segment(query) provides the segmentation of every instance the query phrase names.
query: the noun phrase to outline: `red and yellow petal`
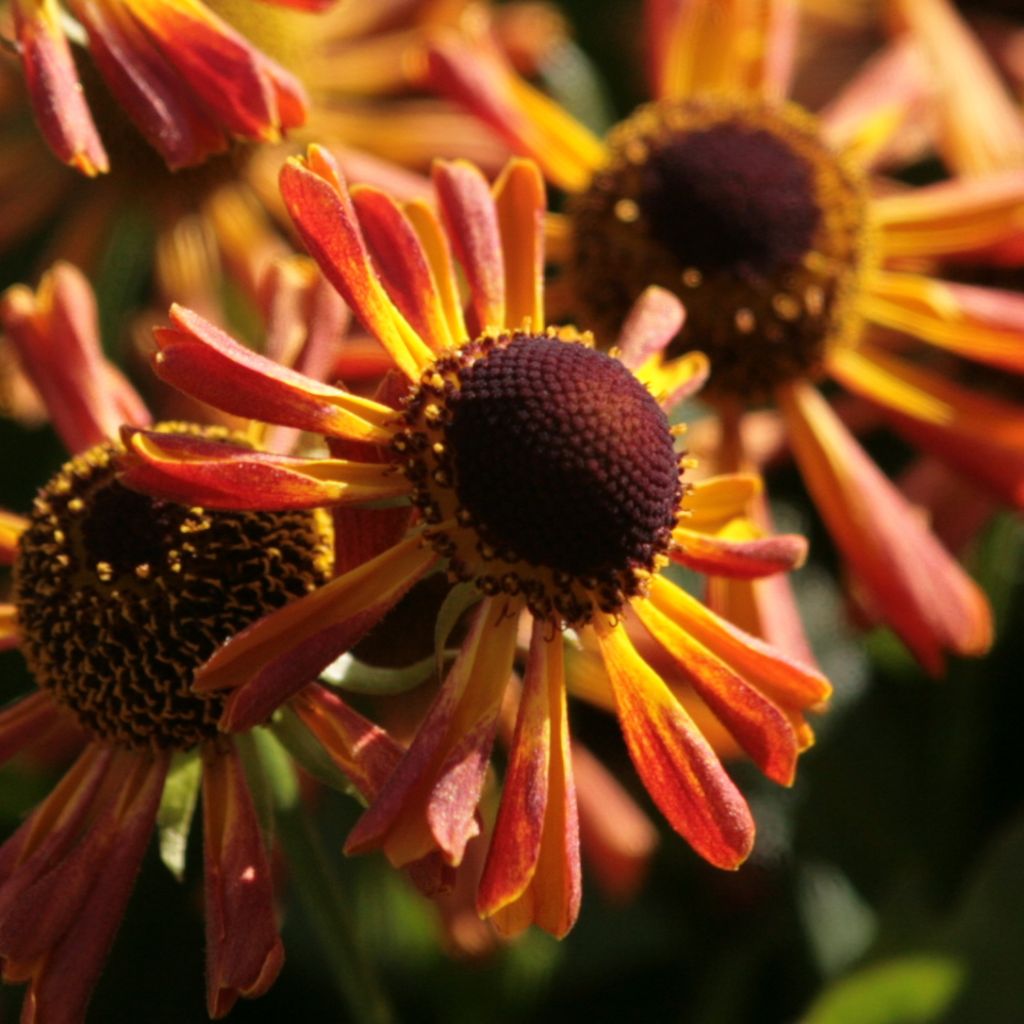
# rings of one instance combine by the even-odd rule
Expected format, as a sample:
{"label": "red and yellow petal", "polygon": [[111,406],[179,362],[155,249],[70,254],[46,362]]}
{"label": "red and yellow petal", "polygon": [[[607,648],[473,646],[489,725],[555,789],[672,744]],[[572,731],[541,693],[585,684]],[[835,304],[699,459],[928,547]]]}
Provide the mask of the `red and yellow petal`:
{"label": "red and yellow petal", "polygon": [[518,617],[508,615],[504,599],[483,602],[471,631],[408,751],[372,804],[355,825],[346,842],[346,853],[361,853],[380,848],[395,866],[404,866],[438,849],[447,863],[456,867],[461,861],[468,841],[479,833],[476,811],[494,739],[502,697],[511,673]]}
{"label": "red and yellow petal", "polygon": [[793,449],[809,489],[836,542],[886,620],[930,672],[939,674],[947,651],[963,655],[980,655],[990,646],[992,633],[991,613],[983,593],[929,531],[888,480],[872,462],[811,385],[799,383],[779,391],[779,401],[788,422]]}
{"label": "red and yellow petal", "polygon": [[408,493],[408,482],[387,463],[368,463],[339,459],[309,459],[255,451],[232,444],[189,435],[178,435],[154,431],[124,430],[123,438],[127,451],[121,480],[128,486],[163,499],[215,509],[260,510],[305,509],[344,504],[359,504],[398,497]]}
{"label": "red and yellow petal", "polygon": [[402,371],[410,380],[418,380],[421,371],[432,361],[433,355],[430,348],[395,307],[373,265],[347,187],[335,162],[321,146],[311,146],[306,157],[290,157],[281,170],[280,185],[282,196],[299,234],[327,277],[348,303],[364,326],[379,339]]}
{"label": "red and yellow petal", "polygon": [[392,434],[387,425],[396,417],[393,409],[328,385],[251,350],[191,310],[173,304],[169,313],[173,328],[158,328],[153,332],[159,347],[153,366],[159,377],[181,390],[224,411],[312,432],[386,445]]}
{"label": "red and yellow petal", "polygon": [[1009,246],[1018,258],[1024,243],[1024,174],[1014,171],[974,178],[959,178],[872,199],[869,210],[871,219],[879,231],[878,246],[883,258],[889,260],[920,257],[935,258],[967,254],[992,246]]}
{"label": "red and yellow petal", "polygon": [[30,99],[43,136],[59,159],[91,177],[109,170],[109,162],[86,103],[70,49],[61,27],[61,10],[56,0],[15,0],[12,4],[18,46]]}
{"label": "red and yellow petal", "polygon": [[19,538],[29,524],[25,518],[16,514],[0,510],[0,564],[11,565],[17,556]]}
{"label": "red and yellow petal", "polygon": [[698,854],[717,867],[735,869],[747,858],[753,846],[755,827],[748,806],[724,770],[715,753],[670,690],[637,653],[622,626],[615,626],[597,636],[614,693],[619,719],[632,760],[649,793],[672,827],[682,835]]}
{"label": "red and yellow petal", "polygon": [[193,687],[202,692],[232,688],[220,725],[227,731],[241,731],[265,721],[274,710],[315,678],[330,663],[356,643],[438,560],[435,551],[414,533],[403,542],[300,599],[274,611],[227,641],[196,674]]}
{"label": "red and yellow petal", "polygon": [[534,923],[559,938],[568,933],[577,918],[581,894],[578,823],[569,739],[563,660],[563,635],[543,621],[534,621],[528,662],[502,798],[478,892],[476,905],[481,915],[490,918],[501,933],[515,935]]}
{"label": "red and yellow petal", "polygon": [[617,356],[625,366],[637,373],[651,362],[660,365],[660,356],[671,341],[683,327],[686,315],[685,307],[673,293],[661,287],[652,285],[645,289],[633,304],[621,329],[617,341]]}
{"label": "red and yellow petal", "polygon": [[231,744],[206,743],[202,748],[203,789],[207,1007],[210,1018],[219,1019],[227,1014],[239,997],[259,996],[273,984],[283,964],[284,954],[275,918],[270,871],[253,803],[237,752]]}
{"label": "red and yellow petal", "polygon": [[836,352],[830,371],[846,387],[880,407],[899,432],[924,449],[999,496],[1005,502],[1019,508],[1024,506],[1024,416],[1019,406],[967,390],[939,376],[866,346],[857,350]]}
{"label": "red and yellow petal", "polygon": [[679,626],[780,707],[802,709],[821,705],[831,695],[831,686],[819,670],[747,633],[716,615],[698,600],[663,577],[656,577],[652,582],[648,598],[652,606]]}
{"label": "red and yellow petal", "polygon": [[866,318],[880,325],[900,331],[962,357],[1018,373],[1024,372],[1024,295],[1015,292],[979,287],[944,281],[917,274],[881,272],[869,277],[858,306]]}

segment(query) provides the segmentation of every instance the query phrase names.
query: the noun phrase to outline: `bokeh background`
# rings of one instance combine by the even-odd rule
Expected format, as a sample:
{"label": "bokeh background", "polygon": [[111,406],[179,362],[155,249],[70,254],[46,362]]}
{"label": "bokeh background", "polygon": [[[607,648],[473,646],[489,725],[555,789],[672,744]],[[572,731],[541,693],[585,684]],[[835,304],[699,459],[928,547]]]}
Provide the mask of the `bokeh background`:
{"label": "bokeh background", "polygon": [[[954,662],[943,681],[928,680],[885,630],[859,634],[850,625],[827,536],[810,514],[796,473],[781,465],[770,480],[779,526],[808,533],[813,557],[793,579],[815,651],[837,687],[832,710],[817,721],[818,744],[803,758],[796,786],[784,792],[739,763],[734,771],[759,821],[759,840],[751,861],[737,874],[718,873],[665,829],[640,893],[626,906],[609,901],[589,878],[578,926],[561,944],[537,932],[478,956],[446,948],[436,911],[379,858],[345,861],[339,848],[359,808],[343,795],[321,791],[314,806],[315,834],[294,829],[280,877],[287,966],[268,996],[236,1006],[231,1021],[354,1021],[337,980],[353,944],[399,1021],[463,1024],[547,1021],[858,1024],[1024,1022],[1024,781],[1021,728],[1024,717],[1024,527],[1016,516],[997,515],[969,548],[965,557],[995,606],[999,637],[989,657],[975,662]],[[95,1022],[141,1021],[164,1024],[204,1020],[201,848],[195,829],[185,883],[174,881],[152,848],[89,1014]],[[563,5],[576,37],[545,70],[546,85],[595,127],[643,98],[635,5],[621,0],[568,0]],[[114,357],[123,355],[128,311],[146,296],[145,231],[127,212],[96,273],[105,338]],[[0,506],[23,511],[63,458],[52,431],[0,422]],[[0,830],[6,835],[51,784],[55,770],[21,763],[0,771]],[[649,808],[611,720],[574,705],[572,726]],[[813,103],[871,43],[861,38],[822,41],[820,53],[809,53],[800,88]],[[0,285],[33,278],[45,238],[0,265]],[[9,699],[31,686],[18,654],[0,655],[0,698]],[[871,452],[890,470],[898,470],[909,455],[889,434],[868,437]],[[0,1022],[17,1020],[21,990],[0,989]],[[920,181],[939,172],[926,165],[912,170]]]}

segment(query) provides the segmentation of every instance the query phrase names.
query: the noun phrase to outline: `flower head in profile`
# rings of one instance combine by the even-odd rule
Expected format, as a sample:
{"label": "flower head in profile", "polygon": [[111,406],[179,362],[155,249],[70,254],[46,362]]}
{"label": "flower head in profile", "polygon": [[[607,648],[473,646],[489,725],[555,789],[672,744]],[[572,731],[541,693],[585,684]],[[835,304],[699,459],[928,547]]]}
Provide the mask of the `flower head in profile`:
{"label": "flower head in profile", "polygon": [[[441,35],[430,57],[434,83],[475,111],[516,149],[539,160],[548,178],[569,193],[565,214],[548,222],[572,307],[603,344],[611,344],[636,297],[654,283],[682,298],[688,318],[669,352],[697,345],[708,354],[713,372],[705,396],[719,415],[717,468],[733,470],[752,460],[750,411],[774,402],[806,483],[867,602],[933,674],[941,671],[946,654],[978,655],[991,643],[991,615],[983,595],[859,445],[816,386],[826,376],[869,403],[902,435],[1017,508],[1024,499],[1024,439],[1019,406],[976,390],[938,369],[952,357],[1011,374],[1024,369],[1024,301],[1019,294],[940,279],[929,269],[956,257],[1008,258],[1019,249],[1024,177],[1007,171],[961,176],[920,188],[893,187],[872,174],[900,157],[904,140],[934,94],[917,47],[901,36],[874,60],[817,116],[785,100],[796,45],[796,4],[650,0],[643,7],[652,99],[600,139],[513,73],[486,37]],[[919,21],[949,9],[941,0],[902,4]],[[960,131],[989,137],[985,114],[971,104],[971,124],[959,118]]]}
{"label": "flower head in profile", "polygon": [[[158,818],[179,844],[163,859],[178,872],[184,869],[184,841],[200,787],[202,795],[208,1009],[213,1017],[224,1016],[239,997],[260,995],[273,983],[283,962],[265,842],[243,767],[241,742],[217,729],[225,697],[190,691],[193,672],[227,639],[267,613],[305,595],[328,578],[333,565],[330,517],[317,511],[219,512],[152,499],[123,486],[117,479],[120,424],[149,425],[149,414],[130,385],[100,353],[93,295],[79,272],[60,264],[45,276],[37,292],[16,285],[0,298],[0,319],[72,457],[40,490],[29,514],[0,513],[0,563],[13,566],[12,595],[0,608],[0,647],[21,649],[38,688],[0,710],[0,762],[66,732],[78,737],[79,756],[52,791],[0,847],[0,971],[5,982],[28,983],[23,1021],[82,1020]],[[371,726],[335,701],[353,736],[393,760],[398,752],[374,742]],[[195,438],[250,438],[217,428],[175,424]]]}
{"label": "flower head in profile", "polygon": [[348,189],[327,153],[316,147],[282,169],[281,190],[299,233],[331,282],[392,356],[396,368],[376,401],[318,384],[254,356],[193,313],[175,307],[171,326],[158,332],[157,374],[205,401],[325,435],[332,456],[272,464],[230,445],[144,431],[128,431],[128,485],[174,500],[235,509],[336,507],[360,512],[366,562],[241,633],[219,650],[197,677],[196,691],[227,694],[222,726],[230,731],[264,719],[289,697],[315,732],[318,717],[301,709],[307,682],[369,629],[411,584],[438,566],[478,601],[467,636],[416,736],[347,840],[350,853],[382,849],[396,866],[436,852],[456,866],[479,827],[476,813],[522,624],[530,637],[503,794],[477,898],[479,910],[511,933],[533,922],[561,936],[575,921],[580,892],[576,806],[569,747],[563,631],[570,629],[598,649],[627,747],[654,802],[701,856],[723,868],[736,868],[750,852],[755,831],[749,808],[698,727],[642,652],[655,651],[686,675],[705,704],[768,777],[788,785],[811,734],[803,713],[830,693],[822,676],[723,621],[663,574],[670,559],[701,570],[751,578],[792,568],[805,554],[802,538],[787,536],[735,540],[722,533],[758,489],[756,477],[738,474],[691,485],[663,407],[700,386],[707,367],[699,353],[662,361],[657,354],[680,326],[679,302],[658,289],[644,296],[623,330],[617,355],[601,353],[575,328],[546,326],[543,296],[543,184],[536,164],[513,160],[491,189],[477,168],[465,161],[435,165],[436,208],[421,200],[402,204],[370,187]]}

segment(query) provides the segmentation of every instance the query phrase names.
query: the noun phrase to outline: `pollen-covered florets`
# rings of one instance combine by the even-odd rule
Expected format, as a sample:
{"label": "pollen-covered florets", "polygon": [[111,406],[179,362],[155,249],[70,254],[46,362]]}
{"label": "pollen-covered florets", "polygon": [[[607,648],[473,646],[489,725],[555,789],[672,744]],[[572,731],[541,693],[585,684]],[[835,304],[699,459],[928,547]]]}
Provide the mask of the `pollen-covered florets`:
{"label": "pollen-covered florets", "polygon": [[436,361],[426,372],[405,408],[404,427],[394,440],[394,452],[414,487],[414,499],[428,525],[434,546],[448,559],[453,577],[474,581],[484,593],[520,596],[535,614],[571,625],[584,624],[598,610],[614,616],[663,562],[677,517],[681,493],[680,464],[667,419],[645,387],[620,362],[578,339],[566,341],[556,333],[515,333],[483,337]]}
{"label": "pollen-covered florets", "polygon": [[[184,750],[216,734],[224,697],[190,691],[194,672],[223,642],[270,610],[303,595],[327,579],[331,560],[330,523],[324,514],[307,512],[212,512],[147,497],[124,487],[117,479],[118,444],[98,445],[68,462],[37,496],[27,529],[20,538],[14,578],[14,598],[23,635],[22,649],[39,685],[49,690],[95,737],[129,747]],[[224,430],[206,429],[204,436],[225,437]],[[166,424],[167,429],[183,430],[182,424]]]}
{"label": "pollen-covered florets", "polygon": [[601,337],[613,338],[633,302],[644,288],[654,283],[677,293],[687,308],[686,322],[670,351],[701,350],[708,354],[714,371],[705,394],[761,400],[779,383],[817,371],[827,345],[857,330],[851,299],[868,258],[865,191],[861,178],[823,143],[814,118],[795,106],[755,104],[718,98],[647,105],[617,127],[609,138],[609,161],[584,192],[569,205],[574,252],[569,271],[575,295]]}

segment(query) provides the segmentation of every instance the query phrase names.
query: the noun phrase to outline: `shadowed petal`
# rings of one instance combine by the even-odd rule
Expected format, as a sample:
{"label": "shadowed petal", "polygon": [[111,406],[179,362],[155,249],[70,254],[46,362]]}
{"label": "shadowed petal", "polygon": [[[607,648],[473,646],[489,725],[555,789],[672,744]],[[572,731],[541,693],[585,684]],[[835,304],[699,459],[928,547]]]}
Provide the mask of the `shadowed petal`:
{"label": "shadowed petal", "polygon": [[780,391],[779,402],[788,421],[793,448],[809,489],[836,542],[888,622],[931,674],[941,673],[946,650],[969,656],[983,653],[991,643],[991,614],[984,595],[914,513],[887,478],[878,470],[812,386],[799,384]]}
{"label": "shadowed petal", "polygon": [[38,691],[7,706],[0,713],[0,765],[26,747],[41,739],[60,722],[61,711],[48,692]]}
{"label": "shadowed petal", "polygon": [[231,744],[206,743],[202,749],[203,779],[207,1009],[213,1019],[224,1017],[239,997],[259,996],[273,984],[283,964],[284,956],[275,918],[270,873],[257,818],[238,754]]}
{"label": "shadowed petal", "polygon": [[579,834],[569,741],[563,661],[563,636],[546,622],[534,620],[530,651],[501,802],[477,896],[477,908],[482,916],[489,916],[503,934],[516,934],[535,923],[557,937],[564,937],[576,921],[580,900]]}
{"label": "shadowed petal", "polygon": [[315,591],[266,616],[231,639],[196,674],[194,687],[201,692],[227,688],[236,690],[228,700],[221,723],[223,729],[236,732],[265,721],[277,707],[314,679],[328,664],[355,644],[435,562],[438,555],[415,533],[405,541]]}
{"label": "shadowed petal", "polygon": [[511,672],[516,633],[516,616],[508,616],[503,600],[486,600],[478,611],[473,627],[411,746],[375,800],[352,829],[345,846],[346,853],[360,853],[380,848],[395,866],[403,866],[439,848],[446,861],[455,867],[461,862],[467,842],[480,831],[475,814],[495,734],[502,696]]}

